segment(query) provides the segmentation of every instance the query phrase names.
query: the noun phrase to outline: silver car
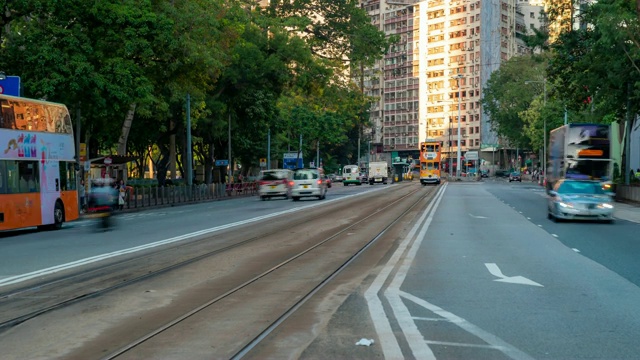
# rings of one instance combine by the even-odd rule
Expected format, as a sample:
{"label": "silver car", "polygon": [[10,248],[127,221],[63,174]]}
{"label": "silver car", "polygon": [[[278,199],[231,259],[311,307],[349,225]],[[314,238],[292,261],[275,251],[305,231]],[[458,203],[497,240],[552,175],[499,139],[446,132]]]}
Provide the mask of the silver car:
{"label": "silver car", "polygon": [[290,191],[292,199],[296,201],[303,197],[316,197],[321,200],[325,198],[327,190],[327,184],[324,178],[324,174],[321,169],[309,168],[295,169],[290,184]]}
{"label": "silver car", "polygon": [[555,221],[562,220],[593,220],[613,223],[614,203],[613,205],[612,194],[604,191],[600,182],[596,181],[563,179],[556,182],[552,190],[548,191],[548,218]]}

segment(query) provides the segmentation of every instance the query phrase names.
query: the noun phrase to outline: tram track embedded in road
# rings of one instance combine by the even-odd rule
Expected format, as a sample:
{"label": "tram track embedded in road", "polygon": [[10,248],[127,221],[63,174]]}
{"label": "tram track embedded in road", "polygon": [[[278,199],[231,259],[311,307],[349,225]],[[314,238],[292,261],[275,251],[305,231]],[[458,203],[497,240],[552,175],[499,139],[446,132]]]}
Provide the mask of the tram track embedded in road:
{"label": "tram track embedded in road", "polygon": [[[389,208],[423,190],[419,189],[408,193],[361,219],[333,233],[322,240],[284,260],[278,264],[220,295],[136,340],[103,358],[105,360],[115,359],[143,344],[154,337],[167,331],[211,306],[249,286],[315,250],[327,244],[341,235],[382,213]],[[371,246],[426,198],[431,198],[436,192],[436,187],[417,198],[398,216],[358,249],[357,251],[321,280],[310,290],[266,327],[256,336],[229,358],[233,359],[241,359],[253,349],[321,289],[345,269]]]}
{"label": "tram track embedded in road", "polygon": [[[236,248],[255,242],[267,236],[275,234],[280,230],[273,230],[211,250],[202,252],[171,264],[156,265],[156,268],[145,268],[132,271],[123,271],[119,270],[128,266],[143,263],[147,259],[153,259],[161,254],[175,251],[176,246],[170,246],[154,252],[122,259],[106,264],[100,264],[89,270],[54,276],[51,280],[40,280],[27,286],[8,291],[0,294],[0,332],[16,326],[45,314],[91,299],[98,297],[133,284],[138,283],[187,266]],[[218,233],[208,234],[192,240],[187,244],[177,244],[181,247],[193,246],[227,236],[227,232],[222,231]],[[21,297],[31,300],[38,299],[40,306],[24,302],[7,311],[1,310],[6,303]],[[83,284],[70,295],[63,293],[58,295],[51,292],[64,289],[71,284],[76,285]],[[308,220],[303,217],[288,223],[289,227],[305,224]],[[411,191],[397,199],[399,200],[412,195],[417,191]],[[11,313],[2,321],[2,313]],[[154,265],[153,260],[148,260],[148,264]]]}

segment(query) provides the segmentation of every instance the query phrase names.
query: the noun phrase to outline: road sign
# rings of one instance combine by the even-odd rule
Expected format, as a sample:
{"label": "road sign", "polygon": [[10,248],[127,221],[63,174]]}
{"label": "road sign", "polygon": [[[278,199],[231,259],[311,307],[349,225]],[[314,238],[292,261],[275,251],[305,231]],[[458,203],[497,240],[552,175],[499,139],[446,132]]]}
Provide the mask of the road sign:
{"label": "road sign", "polygon": [[297,152],[289,152],[283,154],[283,168],[288,169],[302,168],[304,167],[303,162],[303,158],[301,153],[300,152],[299,156]]}
{"label": "road sign", "polygon": [[87,154],[86,150],[87,148],[86,143],[80,143],[79,156],[80,161],[86,161],[87,159]]}
{"label": "road sign", "polygon": [[260,167],[266,167],[267,165],[267,159],[265,158],[260,158]]}
{"label": "road sign", "polygon": [[105,165],[109,165],[112,164],[112,158],[110,157],[105,157],[103,161]]}
{"label": "road sign", "polygon": [[229,161],[227,160],[216,160],[215,162],[215,166],[227,166],[229,165]]}
{"label": "road sign", "polygon": [[6,76],[6,79],[0,81],[0,94],[15,96],[20,96],[20,76]]}
{"label": "road sign", "polygon": [[478,160],[479,156],[477,151],[467,151],[464,156],[465,159],[470,161],[474,161]]}

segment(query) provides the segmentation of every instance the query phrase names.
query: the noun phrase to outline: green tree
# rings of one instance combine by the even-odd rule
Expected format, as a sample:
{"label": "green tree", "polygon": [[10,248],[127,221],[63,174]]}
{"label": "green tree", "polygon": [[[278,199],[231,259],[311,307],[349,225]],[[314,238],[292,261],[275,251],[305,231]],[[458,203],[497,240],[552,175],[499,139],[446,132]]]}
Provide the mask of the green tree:
{"label": "green tree", "polygon": [[[525,123],[521,115],[529,108],[534,98],[541,95],[543,88],[545,59],[537,56],[527,55],[512,58],[504,63],[499,69],[492,74],[485,87],[482,101],[484,110],[489,115],[492,127],[500,137],[507,139],[511,146],[522,148],[532,148],[532,139],[523,131]],[[525,81],[535,81],[538,83],[526,84]]]}

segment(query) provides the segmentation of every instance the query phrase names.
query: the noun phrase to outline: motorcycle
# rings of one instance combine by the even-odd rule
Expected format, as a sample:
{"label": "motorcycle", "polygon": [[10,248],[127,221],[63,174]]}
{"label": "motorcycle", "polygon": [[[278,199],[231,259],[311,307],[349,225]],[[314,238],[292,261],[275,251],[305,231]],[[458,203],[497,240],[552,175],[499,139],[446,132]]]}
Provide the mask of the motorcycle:
{"label": "motorcycle", "polygon": [[100,219],[98,230],[109,230],[113,225],[113,221],[112,217],[113,211],[116,205],[117,191],[112,187],[107,184],[97,184],[93,189],[89,195],[89,202],[87,208],[88,217],[93,218]]}

